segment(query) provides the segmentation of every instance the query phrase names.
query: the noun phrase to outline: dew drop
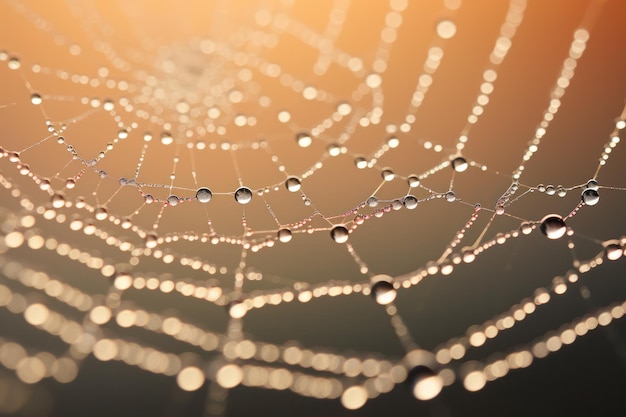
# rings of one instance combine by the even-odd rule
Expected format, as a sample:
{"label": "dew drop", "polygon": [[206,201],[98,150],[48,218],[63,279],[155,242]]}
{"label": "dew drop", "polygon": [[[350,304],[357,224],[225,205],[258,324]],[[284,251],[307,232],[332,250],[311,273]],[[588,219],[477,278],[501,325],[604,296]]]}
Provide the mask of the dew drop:
{"label": "dew drop", "polygon": [[154,198],[151,194],[145,194],[144,196],[144,200],[146,204],[150,204],[154,203],[155,199]]}
{"label": "dew drop", "polygon": [[387,275],[377,275],[371,278],[371,294],[377,303],[381,305],[385,305],[389,304],[395,300],[397,293],[392,283],[393,279]]}
{"label": "dew drop", "polygon": [[167,203],[171,206],[176,206],[179,202],[180,200],[178,196],[174,195],[170,195],[167,199]]}
{"label": "dew drop", "polygon": [[212,193],[210,189],[205,187],[204,187],[197,189],[196,195],[196,199],[201,203],[207,203],[211,201],[212,197]]}
{"label": "dew drop", "polygon": [[145,237],[145,244],[146,248],[148,248],[152,249],[156,247],[158,243],[158,236],[154,233],[148,233]]}
{"label": "dew drop", "polygon": [[285,228],[278,229],[277,236],[279,240],[279,241],[285,243],[291,241],[292,237],[292,233],[289,229]]}
{"label": "dew drop", "polygon": [[618,240],[611,240],[604,243],[604,252],[607,259],[612,261],[617,260],[624,255],[624,250],[621,246]]}
{"label": "dew drop", "polygon": [[381,175],[384,181],[392,181],[395,177],[395,176],[394,172],[390,169],[386,168],[381,173]]}
{"label": "dew drop", "polygon": [[556,189],[553,185],[549,185],[545,187],[545,193],[548,195],[552,195],[556,194]]}
{"label": "dew drop", "polygon": [[304,148],[309,147],[312,143],[312,139],[311,135],[307,133],[301,132],[296,135],[296,140],[299,147]]}
{"label": "dew drop", "polygon": [[71,189],[75,188],[76,184],[76,182],[74,179],[70,178],[71,179],[67,179],[65,183],[65,188],[67,189]]}
{"label": "dew drop", "polygon": [[363,157],[356,157],[354,161],[355,166],[359,169],[363,169],[367,167],[368,164],[366,159]]}
{"label": "dew drop", "polygon": [[476,259],[476,255],[474,250],[470,248],[463,248],[462,252],[462,256],[463,262],[467,263],[471,263],[472,262]]}
{"label": "dew drop", "polygon": [[33,93],[30,98],[32,104],[34,105],[38,105],[42,104],[42,100],[43,102],[41,95],[36,93]]}
{"label": "dew drop", "polygon": [[253,194],[251,190],[249,188],[245,187],[239,187],[235,192],[234,197],[236,201],[240,204],[247,204],[252,200]]}
{"label": "dew drop", "polygon": [[550,239],[558,239],[565,235],[567,228],[565,223],[561,216],[557,214],[549,214],[544,217],[541,222],[540,228],[541,232],[545,235]]}
{"label": "dew drop", "polygon": [[401,209],[403,205],[402,201],[398,199],[394,199],[391,203],[391,206],[393,210],[397,210],[396,211]]}
{"label": "dew drop", "polygon": [[[174,141],[172,136],[171,133],[166,131],[167,132],[162,132],[160,136],[161,143],[164,145],[169,145],[173,143],[173,141]],[[145,141],[145,137],[144,135],[144,139]]]}
{"label": "dew drop", "polygon": [[337,156],[341,154],[341,148],[339,145],[335,144],[329,144],[327,147],[327,151],[330,156]]}
{"label": "dew drop", "polygon": [[372,196],[367,199],[366,204],[370,207],[376,207],[378,204],[378,198],[374,196]]}
{"label": "dew drop", "polygon": [[94,210],[94,216],[96,219],[101,221],[107,219],[108,215],[108,213],[105,207],[99,207]]}
{"label": "dew drop", "polygon": [[596,190],[598,190],[599,186],[597,181],[595,179],[591,179],[587,182],[586,187],[586,188]]}
{"label": "dew drop", "polygon": [[386,143],[389,148],[396,148],[399,146],[400,142],[400,141],[397,137],[393,136],[392,136],[387,139]]}
{"label": "dew drop", "polygon": [[520,229],[521,233],[525,235],[529,235],[532,231],[533,229],[532,225],[528,222],[523,222],[522,224],[521,222]]}
{"label": "dew drop", "polygon": [[419,186],[420,184],[420,180],[418,176],[414,175],[410,175],[407,179],[408,184],[411,188],[415,188]]}
{"label": "dew drop", "polygon": [[455,202],[456,200],[456,196],[454,192],[452,191],[447,191],[444,196],[447,202]]}
{"label": "dew drop", "polygon": [[8,65],[9,69],[13,70],[17,70],[18,69],[21,67],[21,63],[19,59],[16,57],[11,57],[8,62]]}
{"label": "dew drop", "polygon": [[334,227],[333,227],[330,234],[333,240],[338,243],[344,243],[348,241],[349,235],[348,229],[344,226],[342,225],[338,225]]}
{"label": "dew drop", "polygon": [[599,201],[599,194],[597,190],[592,188],[588,188],[582,192],[581,199],[584,204],[591,206],[596,205]]}
{"label": "dew drop", "polygon": [[423,365],[418,365],[409,372],[408,380],[410,384],[413,395],[420,400],[429,400],[437,396],[441,391],[443,387],[443,381],[440,376],[435,373],[431,368]]}
{"label": "dew drop", "polygon": [[242,301],[236,300],[237,301],[232,301],[228,306],[228,312],[231,317],[231,318],[238,319],[244,317],[248,310],[246,306]]}
{"label": "dew drop", "polygon": [[457,157],[451,161],[451,165],[455,172],[463,172],[467,170],[469,165],[466,159],[462,157]]}
{"label": "dew drop", "polygon": [[418,200],[415,196],[411,195],[408,195],[403,198],[402,203],[406,208],[411,210],[414,209],[418,206]]}
{"label": "dew drop", "polygon": [[54,208],[61,208],[65,206],[65,198],[62,194],[59,193],[55,194],[51,197],[51,203]]}
{"label": "dew drop", "polygon": [[300,190],[301,188],[301,182],[299,178],[291,176],[285,181],[285,186],[289,192],[296,192]]}

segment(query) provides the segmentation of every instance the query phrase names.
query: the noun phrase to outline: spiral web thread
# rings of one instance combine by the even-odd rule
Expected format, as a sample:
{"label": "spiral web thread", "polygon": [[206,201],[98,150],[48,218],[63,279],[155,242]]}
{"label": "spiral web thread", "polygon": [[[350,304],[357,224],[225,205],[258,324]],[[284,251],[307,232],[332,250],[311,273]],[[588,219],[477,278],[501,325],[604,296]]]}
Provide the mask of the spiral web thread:
{"label": "spiral web thread", "polygon": [[[622,257],[626,240],[613,228],[614,235],[598,237],[576,232],[579,213],[604,209],[599,194],[622,196],[623,188],[601,181],[606,166],[622,164],[617,153],[626,110],[616,107],[613,126],[600,126],[602,138],[584,145],[596,165],[569,185],[524,184],[534,158],[541,153],[560,110],[585,54],[599,6],[591,2],[564,51],[553,51],[562,61],[529,142],[513,150],[520,163],[493,168],[469,156],[480,137],[473,136],[504,73],[500,71],[525,21],[526,1],[512,0],[504,11],[479,79],[469,80],[476,96],[456,141],[444,144],[420,138],[419,110],[428,104],[430,89],[444,82],[438,71],[448,57],[448,43],[458,39],[455,15],[472,6],[452,1],[430,5],[394,0],[382,6],[373,50],[353,51],[338,46],[356,5],[344,0],[324,4],[325,26],[316,29],[299,15],[295,2],[256,3],[244,13],[226,5],[214,6],[211,29],[192,38],[164,44],[150,23],[117,26],[118,21],[142,22],[140,5],[117,5],[119,14],[112,21],[108,11],[69,1],[66,12],[74,23],[66,33],[34,5],[12,0],[1,7],[48,44],[29,51],[7,50],[0,52],[2,79],[8,92],[0,106],[3,123],[11,131],[0,141],[1,172],[0,306],[28,325],[61,341],[65,348],[51,351],[20,341],[20,336],[3,328],[0,340],[0,364],[28,386],[50,378],[66,384],[76,379],[86,358],[123,363],[175,378],[180,389],[193,392],[209,385],[206,414],[223,414],[226,392],[240,384],[260,389],[289,390],[301,396],[340,401],[347,409],[356,409],[408,379],[414,396],[427,401],[456,382],[473,392],[556,351],[624,315],[626,304],[619,301],[584,312],[529,342],[479,360],[466,359],[473,352],[559,300],[572,286],[589,299],[584,275]],[[557,241],[574,259],[557,276],[542,277],[543,283],[505,309],[430,348],[422,346],[396,299],[416,294],[425,280],[453,279],[464,264],[478,263],[482,256],[538,234]],[[243,326],[256,312],[288,303],[296,316],[300,305],[325,298],[341,299],[371,294],[370,305],[385,312],[405,354],[398,356],[379,352],[347,353],[329,346],[302,347],[298,342],[269,343]],[[358,237],[375,223],[398,217],[401,225],[431,206],[442,211],[454,206],[462,213],[432,221],[451,223],[455,230],[435,256],[401,271],[380,269],[381,261],[361,254]],[[274,263],[273,253],[298,241],[313,241],[306,257],[316,257],[317,249],[347,253],[353,262],[342,279],[280,276],[259,266]],[[429,43],[413,51],[422,71],[405,81],[412,95],[400,105],[385,88],[396,44],[413,32],[402,25],[418,14],[427,15]],[[324,175],[340,166],[360,184],[344,199]],[[484,184],[495,178],[498,197],[490,200],[477,199],[463,177],[471,175]],[[285,38],[303,50],[305,64],[272,58]],[[523,203],[537,196],[566,208],[562,215],[528,208]],[[201,315],[214,316],[205,322],[170,308],[193,299]],[[151,332],[183,343],[158,347],[140,338]],[[412,152],[432,164],[418,171],[403,159]],[[5,397],[3,407],[10,411],[25,405],[25,396]],[[581,260],[575,249],[580,242],[594,249],[593,255]],[[325,195],[308,190],[321,175]],[[335,76],[350,81],[338,84],[328,82]],[[75,62],[78,71],[60,65]],[[227,20],[244,22],[225,28]],[[158,292],[160,302],[149,301]]]}

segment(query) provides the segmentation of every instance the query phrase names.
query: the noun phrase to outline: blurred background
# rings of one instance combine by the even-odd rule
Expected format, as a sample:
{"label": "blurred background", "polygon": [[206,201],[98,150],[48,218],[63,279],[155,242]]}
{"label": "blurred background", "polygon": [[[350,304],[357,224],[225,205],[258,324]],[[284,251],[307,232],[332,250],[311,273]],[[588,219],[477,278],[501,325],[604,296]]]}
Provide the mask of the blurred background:
{"label": "blurred background", "polygon": [[[625,152],[618,138],[624,126],[626,6],[622,1],[354,1],[239,0],[235,2],[35,2],[6,0],[0,3],[0,122],[3,128],[0,149],[0,413],[15,416],[122,415],[189,416],[214,415],[391,415],[412,416],[619,414],[624,408],[626,345],[624,263]],[[562,238],[549,239],[540,231],[544,215],[564,217],[568,229]],[[431,389],[428,400],[414,398],[415,385]],[[250,190],[251,202],[234,199],[240,186]],[[350,231],[346,242],[332,240],[343,230]],[[373,287],[380,274],[392,284]],[[428,367],[426,374],[411,370],[417,365]]]}

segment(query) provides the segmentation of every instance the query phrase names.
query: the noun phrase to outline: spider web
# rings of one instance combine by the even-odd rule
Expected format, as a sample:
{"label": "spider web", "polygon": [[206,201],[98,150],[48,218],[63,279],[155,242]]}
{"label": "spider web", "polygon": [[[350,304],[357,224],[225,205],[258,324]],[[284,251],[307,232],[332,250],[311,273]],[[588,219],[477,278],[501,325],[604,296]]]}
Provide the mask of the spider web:
{"label": "spider web", "polygon": [[1,412],[48,415],[89,410],[112,399],[103,394],[68,399],[57,393],[81,392],[79,386],[126,384],[106,369],[120,370],[150,386],[150,396],[130,387],[124,405],[174,413],[217,415],[284,411],[262,398],[283,399],[316,415],[322,412],[377,414],[380,406],[397,411],[442,410],[457,412],[451,403],[466,404],[493,387],[523,376],[606,329],[605,352],[623,367],[623,341],[616,326],[626,307],[622,283],[624,189],[620,132],[625,126],[623,64],[613,56],[625,34],[616,20],[623,8],[615,3],[579,2],[561,11],[562,4],[423,2],[390,1],[367,4],[339,0],[309,4],[290,1],[174,4],[96,4],[70,1],[58,8],[18,0],[4,3],[2,38],[1,166],[0,303],[2,307],[0,405]]}

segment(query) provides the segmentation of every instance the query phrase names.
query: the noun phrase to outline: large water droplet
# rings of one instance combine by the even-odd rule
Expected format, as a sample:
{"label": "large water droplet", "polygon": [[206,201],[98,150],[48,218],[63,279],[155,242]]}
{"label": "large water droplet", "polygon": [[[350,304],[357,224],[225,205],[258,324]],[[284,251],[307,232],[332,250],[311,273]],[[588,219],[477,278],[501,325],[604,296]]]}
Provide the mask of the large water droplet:
{"label": "large water droplet", "polygon": [[592,188],[588,188],[582,192],[581,199],[584,204],[591,206],[596,205],[599,201],[599,194],[597,190]]}
{"label": "large water droplet", "polygon": [[418,204],[418,200],[415,196],[411,195],[407,195],[402,199],[402,203],[407,209],[411,209],[411,210],[416,208]]}
{"label": "large water droplet", "polygon": [[466,159],[462,157],[457,157],[451,161],[451,165],[453,169],[457,172],[463,172],[467,170],[469,165]]}
{"label": "large water droplet", "polygon": [[234,197],[236,201],[240,204],[248,204],[252,199],[253,195],[252,190],[246,187],[239,187],[235,192]]}
{"label": "large water droplet", "polygon": [[541,222],[540,228],[541,232],[545,235],[550,239],[556,239],[560,238],[565,235],[567,229],[565,222],[560,215],[556,214],[549,214],[544,217]]}
{"label": "large water droplet", "polygon": [[444,196],[447,202],[455,202],[456,200],[456,196],[454,192],[452,191],[447,191]]}
{"label": "large water droplet", "polygon": [[342,225],[338,225],[334,227],[333,227],[330,234],[333,240],[338,243],[344,243],[348,241],[349,235],[348,229],[344,226]]}
{"label": "large water droplet", "polygon": [[397,294],[392,282],[392,277],[386,275],[377,275],[371,278],[371,294],[378,304],[385,305],[389,304],[395,300]]}
{"label": "large water droplet", "polygon": [[279,241],[284,243],[289,242],[292,238],[292,234],[290,230],[286,228],[278,229],[277,236],[279,240]]}
{"label": "large water droplet", "polygon": [[285,186],[289,192],[296,192],[300,190],[301,188],[301,182],[299,178],[292,176],[286,179]]}
{"label": "large water droplet", "polygon": [[196,195],[196,199],[201,203],[207,203],[211,201],[212,197],[212,193],[210,189],[205,187],[204,187],[197,189]]}

